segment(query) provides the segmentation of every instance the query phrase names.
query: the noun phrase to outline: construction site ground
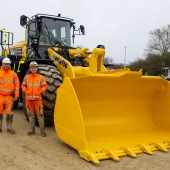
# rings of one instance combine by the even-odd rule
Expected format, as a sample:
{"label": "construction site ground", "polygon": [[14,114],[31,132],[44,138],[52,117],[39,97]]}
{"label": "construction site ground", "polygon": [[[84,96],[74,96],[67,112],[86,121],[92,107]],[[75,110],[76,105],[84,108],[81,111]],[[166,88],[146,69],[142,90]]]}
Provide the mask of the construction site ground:
{"label": "construction site ground", "polygon": [[114,169],[119,170],[155,170],[170,170],[170,149],[168,153],[164,153],[160,151],[155,151],[153,155],[142,154],[138,154],[137,158],[125,157],[121,157],[120,161],[116,162],[110,159],[101,161],[98,165],[93,164],[86,161],[80,158],[77,151],[68,146],[59,140],[54,127],[46,127],[47,137],[44,138],[40,136],[38,126],[36,129],[37,133],[33,136],[27,136],[26,133],[29,127],[29,125],[25,118],[21,105],[16,111],[15,109],[14,125],[16,132],[15,136],[6,132],[6,121],[3,122],[3,131],[0,135],[0,169],[9,170],[68,170],[66,169],[73,170],[106,170],[104,169],[110,170]]}

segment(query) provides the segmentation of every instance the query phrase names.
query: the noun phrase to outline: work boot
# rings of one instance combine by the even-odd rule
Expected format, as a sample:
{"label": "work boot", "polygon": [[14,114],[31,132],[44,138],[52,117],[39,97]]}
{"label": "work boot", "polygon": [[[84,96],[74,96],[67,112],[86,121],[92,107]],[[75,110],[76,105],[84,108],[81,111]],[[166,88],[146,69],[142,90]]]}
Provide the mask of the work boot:
{"label": "work boot", "polygon": [[42,114],[41,113],[39,117],[38,115],[38,120],[40,128],[40,134],[44,137],[46,137],[46,134],[44,124],[44,115]]}
{"label": "work boot", "polygon": [[10,134],[15,134],[16,133],[14,129],[12,129],[13,119],[13,115],[8,115],[6,116],[7,128],[7,132],[12,133]]}
{"label": "work boot", "polygon": [[2,128],[3,118],[3,114],[0,114],[0,132],[2,132]]}
{"label": "work boot", "polygon": [[35,115],[31,115],[30,117],[29,115],[30,128],[30,129],[27,134],[29,136],[30,136],[34,134],[35,134]]}

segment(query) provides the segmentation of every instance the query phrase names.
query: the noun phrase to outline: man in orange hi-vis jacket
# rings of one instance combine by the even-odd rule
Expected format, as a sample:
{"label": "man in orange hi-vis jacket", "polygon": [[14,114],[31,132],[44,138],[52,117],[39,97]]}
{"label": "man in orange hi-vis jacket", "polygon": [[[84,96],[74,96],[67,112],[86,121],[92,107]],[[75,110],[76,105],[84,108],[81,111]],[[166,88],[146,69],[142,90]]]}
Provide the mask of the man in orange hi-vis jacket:
{"label": "man in orange hi-vis jacket", "polygon": [[12,110],[14,102],[14,100],[18,100],[19,98],[19,93],[20,83],[17,74],[13,71],[11,69],[11,65],[10,67],[11,62],[9,58],[4,58],[2,61],[2,66],[0,70],[0,132],[2,132],[2,127],[3,117],[4,113],[6,115],[7,131],[8,132],[12,134],[15,134],[15,130],[12,128],[13,120],[13,114],[11,110]]}
{"label": "man in orange hi-vis jacket", "polygon": [[42,96],[47,89],[48,87],[44,76],[40,75],[37,71],[38,71],[38,66],[37,62],[33,61],[32,61],[29,66],[30,70],[30,73],[29,73],[25,76],[21,86],[22,90],[25,95],[25,100],[27,112],[29,116],[30,125],[30,129],[27,134],[29,135],[33,135],[35,132],[35,117],[34,112],[36,112],[40,128],[40,132],[43,137],[47,136],[46,135],[44,123],[43,104],[42,100]]}

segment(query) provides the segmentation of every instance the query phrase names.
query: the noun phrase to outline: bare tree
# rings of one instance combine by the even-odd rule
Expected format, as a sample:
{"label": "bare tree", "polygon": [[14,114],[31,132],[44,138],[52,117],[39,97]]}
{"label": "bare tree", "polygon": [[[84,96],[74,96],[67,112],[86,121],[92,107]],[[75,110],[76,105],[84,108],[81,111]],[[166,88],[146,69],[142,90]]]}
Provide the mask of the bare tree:
{"label": "bare tree", "polygon": [[103,61],[104,64],[113,64],[113,60],[114,62],[113,58],[107,57],[105,57]]}
{"label": "bare tree", "polygon": [[147,49],[146,49],[149,53],[154,54],[164,55],[166,53],[170,50],[170,25],[166,25],[168,26],[165,26],[161,28],[156,29],[152,31],[150,31],[149,36],[150,34],[149,38],[150,37],[147,47]]}

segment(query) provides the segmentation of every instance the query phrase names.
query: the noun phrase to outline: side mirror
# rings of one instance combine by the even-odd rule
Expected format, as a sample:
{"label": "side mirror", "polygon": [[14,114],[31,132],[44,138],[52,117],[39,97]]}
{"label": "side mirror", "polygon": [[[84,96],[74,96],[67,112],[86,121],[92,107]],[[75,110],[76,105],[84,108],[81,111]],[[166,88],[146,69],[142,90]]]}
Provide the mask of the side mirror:
{"label": "side mirror", "polygon": [[82,34],[85,35],[85,27],[82,25],[80,25],[80,29]]}
{"label": "side mirror", "polygon": [[23,15],[20,17],[20,24],[21,26],[25,26],[27,22],[27,16]]}
{"label": "side mirror", "polygon": [[[80,25],[79,29],[76,30],[76,28],[74,24],[76,24],[72,22],[71,25],[72,28],[73,26],[73,36],[72,34],[73,40],[73,45],[74,43],[75,34],[76,35],[85,35],[85,27],[82,25]],[[75,33],[78,32],[77,34]],[[82,33],[83,34],[81,34],[81,33]]]}

